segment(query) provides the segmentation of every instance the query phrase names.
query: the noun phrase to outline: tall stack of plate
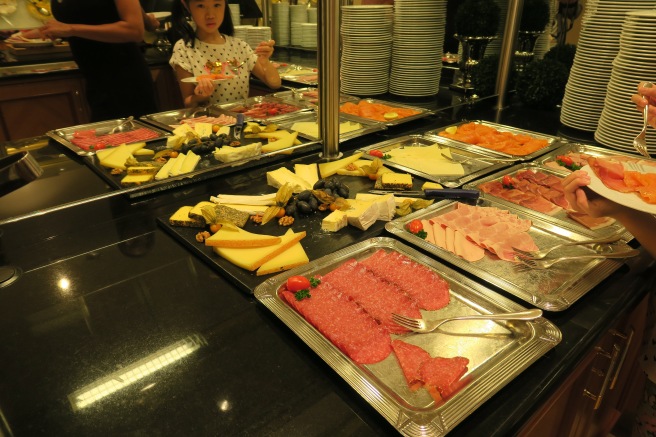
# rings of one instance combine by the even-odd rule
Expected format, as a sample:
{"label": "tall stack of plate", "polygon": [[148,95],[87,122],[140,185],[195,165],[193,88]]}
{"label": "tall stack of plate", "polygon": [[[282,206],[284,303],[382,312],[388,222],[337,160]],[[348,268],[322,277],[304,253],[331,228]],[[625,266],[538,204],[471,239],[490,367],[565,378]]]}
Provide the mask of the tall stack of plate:
{"label": "tall stack of plate", "polygon": [[[653,43],[656,39],[656,11],[652,10],[627,12],[622,28],[619,51],[612,65],[612,70],[600,119],[594,136],[596,141],[611,148],[622,151],[636,153],[632,145],[633,138],[641,131],[643,122],[642,112],[636,110],[635,105],[631,100],[631,96],[637,92],[637,83],[645,81],[653,81],[656,76],[656,52],[653,48]],[[647,144],[650,154],[656,154],[656,135],[650,127],[647,131]]]}
{"label": "tall stack of plate", "polygon": [[303,35],[302,24],[308,22],[308,17],[307,6],[303,4],[304,5],[290,5],[290,25],[291,45],[298,46],[302,46],[303,40]]}
{"label": "tall stack of plate", "polygon": [[229,4],[229,10],[233,25],[235,26],[241,24],[240,17],[240,5],[238,4]]}
{"label": "tall stack of plate", "polygon": [[341,92],[354,95],[367,96],[383,94],[388,92],[390,64],[392,48],[393,6],[389,5],[353,5],[340,7],[342,16],[340,31],[342,45],[340,71],[340,80]]}
{"label": "tall stack of plate", "polygon": [[605,91],[610,79],[613,61],[619,52],[619,41],[626,12],[630,10],[648,10],[656,8],[656,1],[588,0],[581,24],[581,30],[573,65],[565,91],[561,112],[560,121],[567,126],[586,131],[594,132],[597,128],[603,107],[600,103],[606,97]]}
{"label": "tall stack of plate", "polygon": [[248,32],[247,41],[251,48],[254,49],[263,41],[269,41],[271,38],[271,28],[264,26],[253,26],[248,28]]}
{"label": "tall stack of plate", "polygon": [[305,48],[317,48],[317,23],[301,23],[301,46]]}
{"label": "tall stack of plate", "polygon": [[276,41],[276,45],[283,46],[288,46],[290,43],[290,14],[289,3],[280,2],[272,4],[271,24],[272,30],[272,38]]}
{"label": "tall stack of plate", "polygon": [[237,25],[239,26],[234,26],[234,37],[241,39],[246,42],[248,43],[249,35],[249,31],[248,33],[249,28],[254,27],[251,25]]}
{"label": "tall stack of plate", "polygon": [[317,23],[318,21],[318,10],[316,7],[312,7],[307,10],[308,18],[308,22],[311,23]]}
{"label": "tall stack of plate", "polygon": [[434,95],[438,93],[441,74],[441,69],[446,20],[447,0],[433,0],[429,2],[422,0],[394,0],[394,24],[389,92],[401,96],[413,96],[417,97]]}

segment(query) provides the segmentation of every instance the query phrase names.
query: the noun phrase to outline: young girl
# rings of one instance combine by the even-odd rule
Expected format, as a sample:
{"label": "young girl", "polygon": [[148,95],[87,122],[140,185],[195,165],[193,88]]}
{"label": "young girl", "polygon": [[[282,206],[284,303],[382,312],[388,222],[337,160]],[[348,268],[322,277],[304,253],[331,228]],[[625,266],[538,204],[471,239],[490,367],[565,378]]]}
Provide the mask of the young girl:
{"label": "young girl", "polygon": [[[178,78],[185,106],[190,107],[212,103],[222,103],[247,98],[249,91],[249,81],[251,73],[264,82],[269,88],[276,89],[280,87],[281,80],[277,70],[269,60],[273,52],[274,40],[261,42],[254,52],[246,42],[232,36],[234,31],[230,13],[226,12],[228,0],[177,0],[172,6],[172,30],[182,38],[174,44],[173,53],[169,63],[173,67]],[[213,72],[207,65],[228,74],[229,79],[220,81],[199,77]],[[195,31],[188,21],[190,16],[195,26]]]}

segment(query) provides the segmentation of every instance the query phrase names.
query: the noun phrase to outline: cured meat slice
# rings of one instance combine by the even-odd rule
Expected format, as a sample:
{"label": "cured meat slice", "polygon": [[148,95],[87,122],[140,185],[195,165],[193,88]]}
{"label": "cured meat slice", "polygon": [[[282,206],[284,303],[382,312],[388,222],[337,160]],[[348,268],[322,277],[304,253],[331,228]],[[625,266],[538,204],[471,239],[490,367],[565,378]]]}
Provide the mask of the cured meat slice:
{"label": "cured meat slice", "polygon": [[396,313],[420,319],[421,315],[416,302],[406,295],[399,287],[384,280],[355,260],[350,260],[323,276],[322,282],[328,282],[338,290],[356,302],[368,313],[382,325],[392,333],[404,333],[409,331],[392,321],[391,314]]}
{"label": "cured meat slice", "polygon": [[371,364],[379,362],[386,358],[391,351],[391,340],[387,331],[383,328],[369,315],[360,308],[356,303],[340,293],[329,284],[323,282],[318,286],[312,289],[310,298],[306,298],[298,301],[292,292],[285,290],[281,291],[281,297],[329,340],[355,362],[361,364]]}
{"label": "cured meat slice", "polygon": [[80,131],[74,133],[70,141],[77,146],[85,150],[97,150],[109,147],[117,146],[123,143],[132,143],[156,138],[160,135],[152,130],[144,127],[125,132],[120,132],[112,134],[98,135],[94,130]]}
{"label": "cured meat slice", "polygon": [[437,310],[448,305],[450,298],[450,292],[448,282],[433,270],[396,251],[390,252],[380,249],[361,263],[375,274],[395,285],[414,300],[420,308],[427,310]]}
{"label": "cured meat slice", "polygon": [[400,366],[402,370],[409,387],[412,391],[416,391],[423,386],[423,378],[421,374],[422,365],[431,358],[430,354],[421,347],[404,342],[400,340],[394,340],[391,345]]}
{"label": "cured meat slice", "polygon": [[615,223],[615,219],[608,217],[598,217],[596,218],[589,215],[576,212],[572,211],[568,211],[567,213],[569,217],[592,230],[599,229],[610,225]]}
{"label": "cured meat slice", "polygon": [[423,230],[427,233],[425,240],[433,244],[435,244],[435,239],[433,231],[433,227],[429,220],[421,220],[423,226]]}
{"label": "cured meat slice", "polygon": [[467,373],[469,361],[467,358],[458,356],[450,358],[435,357],[423,362],[420,369],[421,375],[426,385],[433,386],[438,390],[443,399],[450,396],[458,390],[464,382],[459,379]]}
{"label": "cured meat slice", "polygon": [[588,161],[591,168],[603,183],[609,188],[621,192],[628,192],[632,191],[626,184],[624,181],[624,168],[621,162],[612,159],[591,157]]}
{"label": "cured meat slice", "polygon": [[624,176],[624,180],[627,186],[628,187],[637,192],[644,201],[650,204],[656,204],[656,173],[641,173],[634,171],[625,171]]}

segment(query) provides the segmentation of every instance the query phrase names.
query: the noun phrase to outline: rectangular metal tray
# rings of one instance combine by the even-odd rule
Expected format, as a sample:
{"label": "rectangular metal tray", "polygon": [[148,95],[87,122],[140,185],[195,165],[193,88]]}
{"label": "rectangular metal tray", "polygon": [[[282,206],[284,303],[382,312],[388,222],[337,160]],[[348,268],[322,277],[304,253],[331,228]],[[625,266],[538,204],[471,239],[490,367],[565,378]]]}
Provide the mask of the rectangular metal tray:
{"label": "rectangular metal tray", "polygon": [[[422,118],[432,114],[433,112],[425,108],[414,106],[407,105],[399,103],[376,99],[370,98],[365,99],[359,99],[358,102],[363,100],[364,101],[375,104],[380,104],[392,107],[408,109],[419,111],[419,113],[411,116],[396,119],[382,122],[380,122],[390,127]],[[364,120],[373,121],[377,121],[365,117],[357,116],[356,117]]]}
{"label": "rectangular metal tray", "polygon": [[[508,201],[502,198],[486,193],[486,197],[494,198],[500,203],[509,206],[526,214],[533,215],[546,221],[550,221],[560,226],[590,237],[603,237],[618,234],[623,234],[623,238],[628,241],[632,240],[632,235],[628,233],[622,224],[617,221],[610,225],[599,229],[593,230],[583,225],[568,217],[566,211],[562,210],[553,215],[544,214],[534,210]],[[566,176],[566,171],[560,171],[556,169],[539,165],[532,163],[521,163],[512,167],[502,170],[470,183],[466,184],[463,188],[472,189],[477,189],[478,186],[486,182],[493,181],[501,181],[503,176],[523,170],[538,171],[561,178]]]}
{"label": "rectangular metal tray", "polygon": [[[490,154],[484,154],[476,150],[471,151],[458,145],[453,145],[447,146],[441,143],[436,143],[441,146],[450,148],[453,159],[458,161],[462,161],[465,172],[464,176],[447,176],[436,174],[428,174],[406,166],[387,160],[383,161],[385,166],[395,168],[399,170],[414,174],[431,181],[436,182],[451,188],[455,188],[489,173],[496,171],[509,166],[513,161],[512,157],[505,162],[499,162],[493,161],[500,158],[497,156],[494,157]],[[434,137],[423,136],[419,135],[408,135],[396,138],[364,147],[357,150],[363,152],[363,158],[374,160],[374,157],[368,153],[373,150],[378,150],[384,153],[399,147],[410,146],[428,146],[436,144]],[[491,158],[495,160],[492,161],[486,161],[485,158]]]}
{"label": "rectangular metal tray", "polygon": [[[595,157],[607,157],[616,155],[632,157],[638,157],[639,155],[596,146],[577,143],[568,143],[542,156],[534,162],[547,167],[551,167],[547,163],[554,163],[558,155],[565,155],[571,152],[586,154]],[[568,173],[570,170],[557,164],[556,168]]]}
{"label": "rectangular metal tray", "polygon": [[140,117],[140,120],[146,123],[151,124],[163,130],[171,132],[174,130],[175,126],[180,125],[182,120],[189,118],[199,117],[204,115],[208,116],[217,117],[221,115],[227,115],[236,117],[236,113],[228,111],[215,105],[211,105],[206,107],[186,108],[179,109],[150,114]]}
{"label": "rectangular metal tray", "polygon": [[[448,200],[439,202],[425,209],[387,223],[385,229],[394,235],[432,254],[521,299],[544,310],[553,311],[561,311],[566,309],[625,263],[623,259],[595,259],[561,262],[546,270],[526,270],[518,269],[519,264],[502,260],[487,251],[483,259],[476,262],[470,262],[409,232],[405,228],[406,224],[415,219],[426,219],[449,212],[456,207],[457,202]],[[477,205],[487,207],[491,206],[507,210],[523,219],[532,220],[532,226],[529,233],[539,248],[544,248],[568,241],[585,241],[589,236],[560,226],[552,220],[544,220],[500,203],[494,197],[478,199]],[[583,246],[570,246],[552,252],[553,256],[590,254],[593,250]],[[618,252],[632,249],[623,242],[613,246],[613,250]]]}
{"label": "rectangular metal tray", "polygon": [[[384,124],[376,122],[370,120],[366,120],[354,117],[347,114],[340,114],[339,119],[340,123],[347,121],[355,122],[361,124],[362,128],[342,134],[340,134],[339,139],[340,143],[344,141],[362,136],[371,133],[387,129]],[[317,114],[314,112],[295,113],[289,117],[279,121],[278,122],[279,127],[291,130],[292,125],[296,122],[301,122],[312,121],[317,122]],[[298,132],[298,136],[313,141],[317,141],[319,139],[302,132]]]}
{"label": "rectangular metal tray", "polygon": [[441,263],[394,239],[381,237],[367,240],[318,259],[309,264],[268,279],[255,289],[255,297],[289,328],[404,436],[443,436],[518,375],[560,342],[562,335],[556,326],[543,317],[529,322],[513,322],[469,321],[452,323],[430,334],[407,334],[401,337],[391,336],[426,349],[433,356],[451,357],[458,355],[469,359],[468,371],[462,379],[467,383],[456,394],[437,404],[423,388],[413,392],[408,387],[402,371],[393,352],[381,362],[369,365],[359,365],[353,362],[299,314],[278,296],[278,291],[290,275],[318,276],[333,269],[350,259],[362,260],[378,250],[396,251],[433,270],[449,282],[451,301],[448,306],[438,311],[423,312],[425,317],[445,317],[466,314],[518,311],[522,307]]}
{"label": "rectangular metal tray", "polygon": [[544,154],[561,146],[565,143],[562,139],[527,130],[520,129],[505,125],[484,121],[473,121],[475,122],[495,129],[499,131],[531,136],[540,139],[546,139],[550,144],[544,148],[527,155],[516,155],[499,152],[491,149],[463,142],[454,140],[439,136],[439,133],[449,127],[463,125],[471,121],[464,121],[450,126],[446,126],[442,128],[429,131],[424,135],[435,137],[438,141],[448,145],[456,143],[464,147],[470,148],[474,150],[484,151],[491,154],[514,158],[518,160],[529,161],[534,159]]}
{"label": "rectangular metal tray", "polygon": [[[311,91],[317,91],[317,88],[311,87],[306,87],[304,88],[292,88],[286,91],[277,92],[272,94],[274,97],[293,102],[300,102],[310,107],[315,108],[317,107],[316,99],[318,102],[318,96],[317,99],[304,97],[304,93]],[[353,102],[359,101],[359,98],[351,95],[340,93],[340,104],[348,101]]]}
{"label": "rectangular metal tray", "polygon": [[[47,132],[46,135],[67,148],[79,156],[91,156],[95,155],[95,151],[86,150],[75,145],[71,140],[75,132],[90,130],[95,130],[97,135],[103,135],[108,134],[111,130],[127,120],[124,118],[97,122],[52,130]],[[158,137],[144,141],[150,143],[160,141],[171,134],[169,132],[137,120],[133,120],[132,122],[136,128],[146,128],[158,133]]]}
{"label": "rectangular metal tray", "polygon": [[259,103],[277,103],[295,106],[298,110],[284,114],[265,117],[253,117],[248,115],[244,115],[245,121],[270,122],[276,122],[280,120],[283,120],[300,112],[312,111],[312,108],[306,104],[298,101],[288,101],[268,95],[264,96],[257,96],[233,102],[217,105],[222,109],[233,113],[242,112],[241,108],[252,106]]}

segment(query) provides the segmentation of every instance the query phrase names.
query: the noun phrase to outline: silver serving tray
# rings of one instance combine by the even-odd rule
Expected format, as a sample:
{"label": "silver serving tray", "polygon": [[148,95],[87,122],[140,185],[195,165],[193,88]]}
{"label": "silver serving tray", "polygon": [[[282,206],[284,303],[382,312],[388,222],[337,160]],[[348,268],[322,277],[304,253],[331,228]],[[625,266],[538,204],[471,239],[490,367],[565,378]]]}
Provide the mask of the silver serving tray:
{"label": "silver serving tray", "polygon": [[[311,87],[306,87],[304,88],[293,88],[289,90],[277,92],[272,94],[274,97],[289,101],[296,102],[301,102],[311,107],[316,108],[317,104],[312,101],[315,99],[311,99],[304,97],[303,93],[313,91],[317,91],[317,88]],[[352,102],[356,102],[361,100],[357,97],[346,94],[340,93],[340,104],[348,101]],[[316,99],[318,100],[318,96]]]}
{"label": "silver serving tray", "polygon": [[[485,281],[535,306],[548,311],[561,311],[566,309],[625,263],[624,259],[592,259],[562,262],[546,270],[519,270],[519,263],[504,261],[487,251],[483,259],[476,262],[470,262],[407,231],[404,225],[415,219],[426,219],[449,212],[455,208],[457,202],[446,200],[386,224],[385,229],[389,232],[438,257],[443,259]],[[477,206],[490,206],[508,210],[521,218],[532,220],[532,226],[529,233],[539,248],[544,248],[568,241],[580,241],[589,239],[589,236],[561,227],[551,221],[528,215],[523,212],[498,202],[492,197],[483,197],[478,200]],[[594,254],[592,249],[585,246],[572,246],[555,250],[550,256]],[[626,243],[620,242],[610,247],[617,252],[627,251],[631,249]]]}
{"label": "silver serving tray", "polygon": [[163,130],[171,132],[174,130],[175,126],[180,125],[182,120],[189,118],[199,117],[204,115],[208,116],[217,117],[221,115],[226,115],[236,117],[236,113],[228,111],[215,105],[211,105],[206,107],[186,108],[161,112],[160,113],[150,114],[140,117],[140,120],[144,122],[155,126]]}
{"label": "silver serving tray", "polygon": [[[547,163],[555,162],[557,156],[561,155],[565,155],[571,152],[578,153],[583,153],[595,157],[606,157],[618,155],[644,159],[646,159],[638,154],[634,154],[595,146],[578,143],[568,143],[542,156],[534,162],[547,167],[551,167]],[[568,173],[570,170],[565,167],[559,166],[556,168]]]}
{"label": "silver serving tray", "polygon": [[[120,119],[108,120],[104,121],[51,130],[46,133],[46,135],[75,153],[80,156],[91,156],[95,155],[95,151],[82,149],[70,141],[76,131],[95,130],[98,135],[108,134],[111,130],[128,119],[122,118]],[[159,136],[145,141],[147,142],[159,141],[170,135],[170,132],[164,130],[142,122],[138,120],[132,120],[133,125],[137,128],[147,128],[159,134]]]}
{"label": "silver serving tray", "polygon": [[[340,114],[339,119],[340,123],[347,121],[355,122],[361,124],[362,128],[348,132],[339,135],[339,141],[340,143],[347,140],[365,135],[374,132],[385,130],[386,126],[383,124],[369,120],[365,120],[351,116],[347,114]],[[317,113],[313,112],[304,112],[302,113],[296,113],[284,119],[277,122],[278,126],[281,128],[291,130],[291,126],[296,122],[304,122],[311,121],[318,122],[317,117]],[[299,131],[298,135],[311,141],[318,141],[319,139],[305,133]]]}
{"label": "silver serving tray", "polygon": [[[384,161],[385,166],[390,167],[419,176],[428,180],[439,183],[450,188],[455,188],[489,173],[499,170],[508,166],[514,161],[510,157],[507,162],[487,161],[484,159],[488,158],[499,159],[499,156],[494,157],[489,154],[484,154],[478,151],[472,151],[462,148],[458,145],[450,146],[446,146],[441,143],[436,143],[443,147],[448,147],[452,154],[453,159],[460,161],[467,161],[462,164],[465,172],[464,176],[446,176],[438,174],[430,174],[422,172],[413,168],[404,166],[389,160]],[[362,158],[372,160],[375,158],[368,153],[373,150],[378,150],[384,153],[399,147],[410,146],[430,146],[436,144],[434,137],[430,137],[418,135],[407,135],[371,145],[357,150],[364,153]]]}
{"label": "silver serving tray", "polygon": [[424,312],[424,317],[445,317],[465,314],[516,311],[522,307],[437,261],[394,239],[379,237],[361,242],[269,279],[255,289],[255,297],[284,323],[404,436],[443,436],[519,374],[561,341],[561,331],[544,317],[528,322],[505,322],[477,321],[453,322],[430,334],[408,334],[394,337],[424,348],[433,356],[451,357],[456,355],[465,356],[470,360],[467,373],[463,378],[467,384],[451,397],[437,404],[424,389],[411,392],[393,352],[384,361],[371,365],[359,365],[353,362],[277,295],[279,290],[290,275],[314,276],[330,271],[349,259],[364,259],[378,250],[397,251],[434,270],[450,283],[451,303],[440,311]]}
{"label": "silver serving tray", "polygon": [[305,103],[290,101],[285,100],[268,95],[264,96],[257,96],[233,102],[218,105],[219,108],[233,113],[238,112],[240,107],[250,107],[258,103],[264,103],[268,102],[285,104],[295,106],[297,110],[289,113],[267,117],[255,117],[244,115],[245,121],[268,122],[275,122],[286,119],[300,112],[305,112],[313,110]]}
{"label": "silver serving tray", "polygon": [[546,139],[550,144],[544,148],[527,155],[516,155],[504,153],[483,147],[467,143],[446,138],[438,135],[439,133],[449,127],[463,125],[471,121],[464,121],[450,126],[446,126],[442,128],[429,131],[424,134],[435,138],[440,142],[447,145],[455,143],[465,147],[497,155],[514,158],[518,160],[529,161],[534,159],[542,155],[563,145],[565,141],[559,138],[546,135],[539,133],[516,128],[505,125],[484,121],[474,121],[474,122],[505,132],[509,132],[516,134],[528,135],[540,139]]}
{"label": "silver serving tray", "polygon": [[[406,105],[399,103],[369,98],[364,99],[358,99],[358,101],[364,100],[370,103],[377,104],[381,104],[386,105],[392,107],[408,109],[419,111],[419,113],[411,116],[396,119],[387,121],[381,122],[388,126],[394,126],[414,120],[422,118],[432,114],[432,112],[425,108],[414,106]],[[357,116],[357,118],[370,121],[378,121],[363,117]]]}
{"label": "silver serving tray", "polygon": [[[487,197],[494,198],[501,204],[505,205],[529,215],[533,215],[539,217],[543,220],[555,223],[559,226],[590,237],[604,237],[618,234],[622,234],[625,240],[630,241],[633,237],[619,221],[607,226],[599,229],[593,230],[583,225],[568,217],[566,211],[562,210],[553,215],[545,214],[537,211],[511,202],[488,193],[485,193]],[[479,180],[467,184],[462,188],[473,189],[477,189],[478,186],[486,182],[493,181],[501,181],[503,176],[525,170],[539,171],[548,174],[562,178],[567,175],[567,170],[560,171],[556,169],[532,163],[521,163],[487,176]]]}

